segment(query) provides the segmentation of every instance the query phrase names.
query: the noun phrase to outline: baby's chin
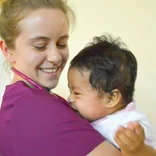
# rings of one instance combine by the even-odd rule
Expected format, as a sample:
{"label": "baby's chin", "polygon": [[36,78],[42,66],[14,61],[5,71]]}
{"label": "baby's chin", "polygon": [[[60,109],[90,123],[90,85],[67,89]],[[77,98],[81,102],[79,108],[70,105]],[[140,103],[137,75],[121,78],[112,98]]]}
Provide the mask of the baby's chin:
{"label": "baby's chin", "polygon": [[89,122],[93,122],[91,121],[80,114],[79,111],[78,111],[70,106],[73,111],[79,116],[83,119],[88,120]]}
{"label": "baby's chin", "polygon": [[[72,108],[75,113],[82,118],[85,119],[78,111]],[[87,119],[86,118],[86,120],[87,120]]]}
{"label": "baby's chin", "polygon": [[83,118],[80,113],[76,110],[72,108],[74,112],[82,118]]}

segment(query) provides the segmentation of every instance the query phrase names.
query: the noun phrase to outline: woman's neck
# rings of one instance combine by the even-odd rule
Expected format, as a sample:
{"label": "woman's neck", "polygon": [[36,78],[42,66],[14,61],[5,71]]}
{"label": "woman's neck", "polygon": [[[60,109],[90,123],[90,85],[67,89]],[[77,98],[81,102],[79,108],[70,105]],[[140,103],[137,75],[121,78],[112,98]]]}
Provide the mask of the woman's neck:
{"label": "woman's neck", "polygon": [[34,88],[34,86],[24,79],[16,74],[14,74],[14,76],[11,82],[11,84],[13,84],[18,81],[22,81],[26,83],[30,88]]}

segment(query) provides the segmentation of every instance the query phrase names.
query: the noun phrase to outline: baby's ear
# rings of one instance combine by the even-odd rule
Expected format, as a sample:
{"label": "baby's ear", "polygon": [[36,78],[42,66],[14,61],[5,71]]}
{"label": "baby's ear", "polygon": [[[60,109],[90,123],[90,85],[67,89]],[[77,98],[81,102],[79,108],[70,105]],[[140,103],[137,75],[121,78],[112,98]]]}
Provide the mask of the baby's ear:
{"label": "baby's ear", "polygon": [[13,63],[14,62],[14,58],[13,51],[12,49],[8,48],[5,42],[6,41],[0,40],[0,46],[1,50],[5,57],[8,62]]}
{"label": "baby's ear", "polygon": [[122,97],[122,96],[119,90],[118,89],[114,89],[114,91],[113,89],[109,95],[108,94],[108,99],[107,103],[106,107],[107,105],[107,108],[112,108],[118,105]]}

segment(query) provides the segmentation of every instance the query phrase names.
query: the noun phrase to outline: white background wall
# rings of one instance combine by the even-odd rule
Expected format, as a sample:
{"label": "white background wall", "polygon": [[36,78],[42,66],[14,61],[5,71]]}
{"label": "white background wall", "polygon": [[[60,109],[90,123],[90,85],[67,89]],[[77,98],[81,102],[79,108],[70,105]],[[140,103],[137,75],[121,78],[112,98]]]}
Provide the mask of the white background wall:
{"label": "white background wall", "polygon": [[[69,0],[70,5],[72,6],[76,13],[77,19],[76,27],[70,36],[69,46],[70,48],[70,59],[75,56],[77,52],[85,46],[85,44],[91,40],[93,36],[97,35],[101,35],[106,32],[110,32],[116,37],[120,36],[124,42],[128,45],[129,49],[134,53],[138,61],[138,75],[137,79],[136,86],[135,98],[137,102],[137,106],[144,112],[148,115],[152,122],[156,125],[156,114],[155,116],[156,108],[156,90],[155,92],[156,84],[156,0]],[[66,98],[69,92],[68,92],[66,75],[68,67],[68,63],[61,77],[60,82],[58,86],[54,91]],[[0,75],[0,98],[1,96],[5,85],[8,81],[5,74]],[[0,65],[2,62],[2,57],[0,54]]]}

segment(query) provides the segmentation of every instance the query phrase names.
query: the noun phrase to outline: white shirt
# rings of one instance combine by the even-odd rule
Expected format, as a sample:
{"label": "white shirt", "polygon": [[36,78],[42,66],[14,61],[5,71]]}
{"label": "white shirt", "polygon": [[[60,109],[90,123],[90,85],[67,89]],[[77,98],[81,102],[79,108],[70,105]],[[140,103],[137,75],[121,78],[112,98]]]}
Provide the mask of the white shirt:
{"label": "white shirt", "polygon": [[125,109],[118,111],[112,114],[95,121],[91,123],[92,126],[107,139],[107,140],[118,148],[120,148],[119,147],[115,141],[114,138],[115,133],[120,126],[122,126],[127,127],[127,123],[135,121],[139,122],[144,129],[145,135],[145,143],[155,148],[156,148],[156,134],[154,137],[154,130],[151,124],[146,115],[137,110],[134,102],[130,102]]}

